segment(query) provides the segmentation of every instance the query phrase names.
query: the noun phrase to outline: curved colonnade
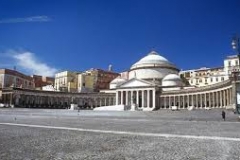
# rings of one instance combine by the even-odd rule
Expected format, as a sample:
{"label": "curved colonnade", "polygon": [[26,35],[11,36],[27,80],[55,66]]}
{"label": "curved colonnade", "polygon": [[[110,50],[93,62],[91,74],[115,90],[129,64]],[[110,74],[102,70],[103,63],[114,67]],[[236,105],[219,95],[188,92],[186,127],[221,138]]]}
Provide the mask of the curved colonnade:
{"label": "curved colonnade", "polygon": [[72,103],[77,105],[78,107],[86,109],[92,109],[96,107],[103,106],[114,105],[115,103],[115,94],[95,93],[71,93],[57,92],[39,91],[22,89],[16,88],[11,88],[13,89],[3,90],[2,97],[2,102],[8,104],[16,106],[14,107],[33,108],[58,108],[60,109],[69,108]]}
{"label": "curved colonnade", "polygon": [[233,95],[234,95],[232,82],[230,80],[226,80],[228,81],[221,82],[217,84],[199,88],[184,89],[172,91],[168,91],[162,92],[161,96],[158,99],[160,105],[160,109],[167,109],[172,107],[170,106],[177,106],[179,110],[180,109],[185,109],[189,107],[190,106],[194,106],[195,108],[199,108],[199,109],[207,107],[212,108],[233,108],[233,104],[235,103]]}
{"label": "curved colonnade", "polygon": [[128,105],[135,104],[138,109],[154,110],[155,109],[171,109],[171,106],[176,106],[180,109],[186,109],[191,106],[201,109],[206,107],[213,108],[234,108],[235,100],[235,91],[236,85],[230,80],[228,80],[214,85],[203,87],[196,88],[175,90],[163,91],[161,87],[155,87],[151,89],[131,89],[131,91],[116,91],[116,93],[76,93],[56,92],[42,91],[30,90],[18,88],[11,88],[2,90],[2,103],[13,105],[16,107],[33,108],[69,108],[72,103],[77,105],[78,107],[86,109],[92,109],[96,107],[105,106],[120,105],[118,104]]}

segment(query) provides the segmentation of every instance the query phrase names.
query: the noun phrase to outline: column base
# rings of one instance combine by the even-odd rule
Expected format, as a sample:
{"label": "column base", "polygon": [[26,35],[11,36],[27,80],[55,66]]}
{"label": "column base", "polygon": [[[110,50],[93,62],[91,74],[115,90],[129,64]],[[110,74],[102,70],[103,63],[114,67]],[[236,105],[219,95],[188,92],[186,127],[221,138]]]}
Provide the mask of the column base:
{"label": "column base", "polygon": [[135,111],[136,109],[136,104],[132,104],[131,107],[130,111]]}

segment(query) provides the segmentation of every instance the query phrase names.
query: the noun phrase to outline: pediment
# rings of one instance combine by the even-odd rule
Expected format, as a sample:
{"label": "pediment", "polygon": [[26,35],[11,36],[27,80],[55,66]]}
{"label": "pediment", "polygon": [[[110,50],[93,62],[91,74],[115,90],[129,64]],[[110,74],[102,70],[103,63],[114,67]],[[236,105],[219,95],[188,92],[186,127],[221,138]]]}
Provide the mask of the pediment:
{"label": "pediment", "polygon": [[134,78],[132,79],[131,79],[128,81],[118,86],[118,88],[122,88],[133,87],[148,87],[153,86],[153,84],[147,81],[142,80]]}

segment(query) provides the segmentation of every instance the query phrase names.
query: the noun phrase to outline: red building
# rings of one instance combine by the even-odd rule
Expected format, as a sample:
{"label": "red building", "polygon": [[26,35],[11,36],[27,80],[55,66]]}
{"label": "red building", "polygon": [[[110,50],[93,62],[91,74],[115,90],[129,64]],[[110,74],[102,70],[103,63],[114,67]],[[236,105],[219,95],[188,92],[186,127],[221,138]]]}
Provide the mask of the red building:
{"label": "red building", "polygon": [[41,89],[43,86],[50,85],[54,85],[54,80],[56,79],[52,77],[48,77],[37,75],[33,75],[32,77],[34,81],[35,85],[36,90],[37,89]]}

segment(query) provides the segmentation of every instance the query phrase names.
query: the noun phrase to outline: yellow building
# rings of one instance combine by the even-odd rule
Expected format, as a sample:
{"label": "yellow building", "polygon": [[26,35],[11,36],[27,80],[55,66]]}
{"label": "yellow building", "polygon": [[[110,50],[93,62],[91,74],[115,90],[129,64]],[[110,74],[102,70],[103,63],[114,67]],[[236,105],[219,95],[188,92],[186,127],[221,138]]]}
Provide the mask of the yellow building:
{"label": "yellow building", "polygon": [[96,76],[86,73],[82,73],[78,75],[78,92],[93,92],[95,87]]}
{"label": "yellow building", "polygon": [[60,72],[56,74],[55,75],[55,86],[54,86],[56,90],[60,91],[69,92],[77,92],[78,84],[77,86],[78,80],[78,74],[81,72],[62,71],[64,72]]}

